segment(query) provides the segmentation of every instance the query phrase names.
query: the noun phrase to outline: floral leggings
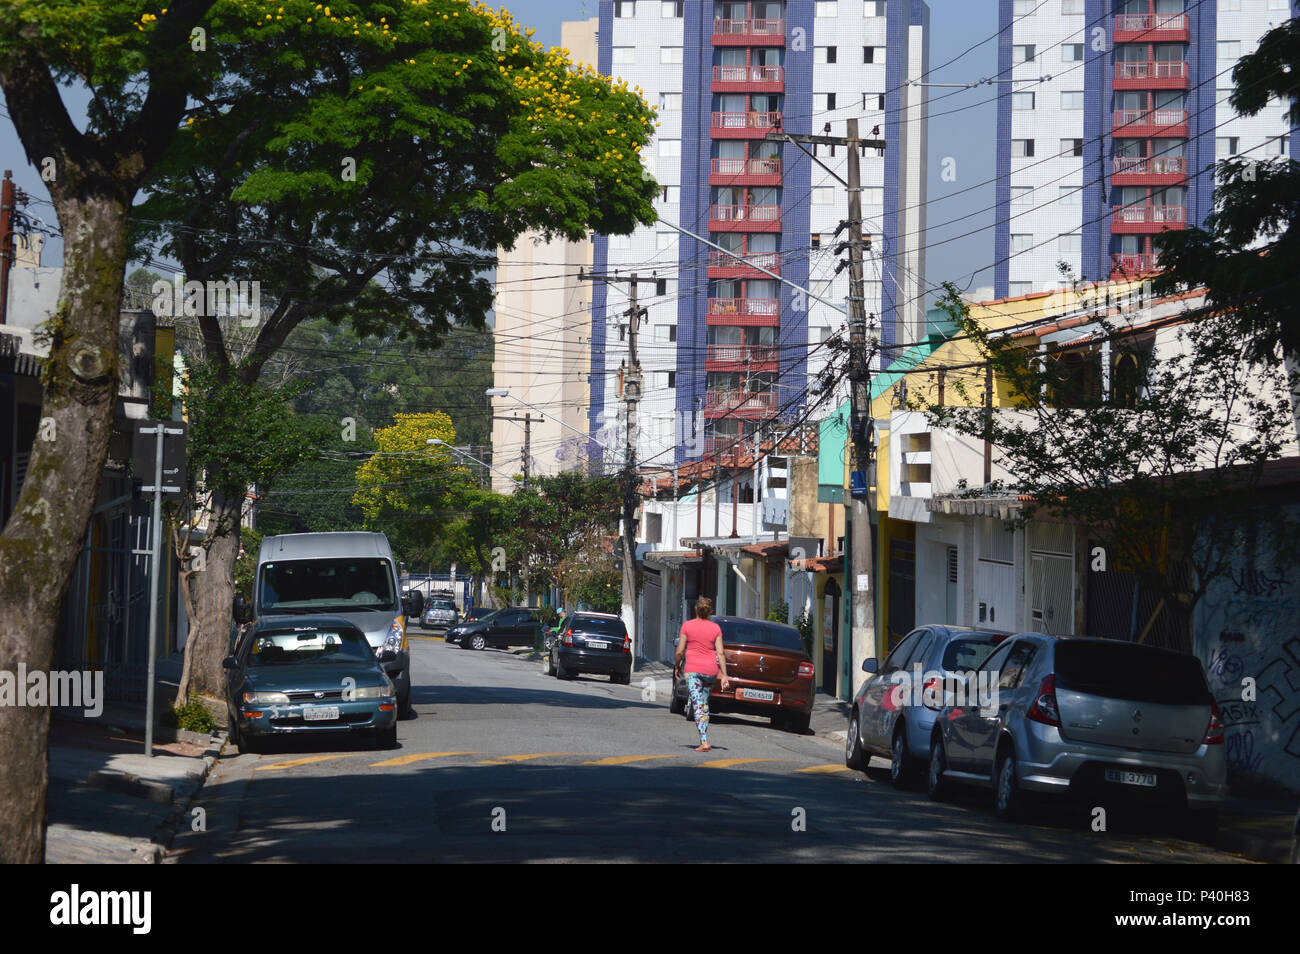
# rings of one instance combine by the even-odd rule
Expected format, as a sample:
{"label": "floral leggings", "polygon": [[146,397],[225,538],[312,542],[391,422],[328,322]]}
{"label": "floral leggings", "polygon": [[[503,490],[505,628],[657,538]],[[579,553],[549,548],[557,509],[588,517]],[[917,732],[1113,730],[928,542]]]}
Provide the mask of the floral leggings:
{"label": "floral leggings", "polygon": [[712,684],[699,674],[695,673],[686,673],[689,700],[694,714],[702,745],[708,745],[707,734],[709,719],[708,701]]}

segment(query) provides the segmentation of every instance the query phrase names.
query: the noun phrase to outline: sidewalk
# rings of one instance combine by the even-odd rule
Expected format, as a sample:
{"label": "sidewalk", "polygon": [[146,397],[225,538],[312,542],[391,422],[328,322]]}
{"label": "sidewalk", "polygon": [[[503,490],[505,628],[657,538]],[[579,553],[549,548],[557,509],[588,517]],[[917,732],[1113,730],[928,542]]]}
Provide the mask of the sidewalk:
{"label": "sidewalk", "polygon": [[[99,718],[87,719],[81,711],[54,710],[50,736],[46,863],[157,863],[180,825],[190,826],[190,804],[219,755],[224,738],[164,728],[154,728],[154,758],[144,756],[145,707],[107,704]],[[171,660],[159,661],[156,711],[165,711],[172,698],[180,667]]]}

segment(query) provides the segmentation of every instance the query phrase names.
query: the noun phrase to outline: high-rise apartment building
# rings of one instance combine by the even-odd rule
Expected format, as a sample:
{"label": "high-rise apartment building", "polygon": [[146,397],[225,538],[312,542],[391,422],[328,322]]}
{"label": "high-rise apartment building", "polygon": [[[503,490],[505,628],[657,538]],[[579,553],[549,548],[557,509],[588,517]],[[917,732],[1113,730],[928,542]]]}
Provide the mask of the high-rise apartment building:
{"label": "high-rise apartment building", "polygon": [[[921,87],[907,85],[927,68],[928,7],[917,0],[863,0],[720,2],[709,0],[601,0],[598,69],[640,88],[659,114],[655,140],[647,150],[647,166],[663,189],[655,206],[662,221],[628,236],[594,236],[594,271],[602,276],[638,276],[638,304],[649,312],[638,333],[638,354],[644,377],[638,420],[638,459],[664,465],[713,453],[728,454],[737,440],[769,435],[796,419],[832,353],[828,341],[846,325],[842,308],[849,293],[848,270],[838,272],[836,228],[847,218],[845,147],[809,146],[825,169],[794,144],[768,138],[780,132],[845,136],[845,120],[857,117],[861,136],[887,142],[883,155],[869,148],[861,159],[863,231],[871,243],[866,270],[866,306],[885,346],[906,344],[924,333],[925,96]],[[627,283],[598,281],[592,287],[590,429],[607,444],[622,443],[621,370],[628,360]],[[711,246],[683,234],[674,225],[709,240]]]}
{"label": "high-rise apartment building", "polygon": [[1139,274],[1158,266],[1152,241],[1161,231],[1202,224],[1213,208],[1215,160],[1238,156],[1263,160],[1289,154],[1291,130],[1286,115],[1290,103],[1277,102],[1255,117],[1238,117],[1228,103],[1235,62],[1255,49],[1262,34],[1291,17],[1293,0],[999,0],[999,75],[995,295],[1005,298],[1058,287],[1063,279],[1057,263],[1065,262],[1073,276],[1089,282]]}

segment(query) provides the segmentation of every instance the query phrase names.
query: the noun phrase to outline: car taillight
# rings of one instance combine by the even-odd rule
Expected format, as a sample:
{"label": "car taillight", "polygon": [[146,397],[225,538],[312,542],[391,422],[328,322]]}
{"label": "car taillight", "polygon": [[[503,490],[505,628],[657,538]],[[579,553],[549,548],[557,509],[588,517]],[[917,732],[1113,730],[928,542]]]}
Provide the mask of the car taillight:
{"label": "car taillight", "polygon": [[942,687],[941,680],[937,677],[933,677],[924,685],[922,696],[922,702],[925,707],[934,711],[939,711],[942,707]]}
{"label": "car taillight", "polygon": [[810,662],[802,662],[798,664],[797,677],[803,677],[812,678],[815,673],[814,664]]}
{"label": "car taillight", "polygon": [[1039,723],[1060,728],[1061,722],[1057,702],[1054,691],[1054,674],[1049,674],[1041,682],[1032,705],[1026,713],[1026,718]]}
{"label": "car taillight", "polygon": [[1212,700],[1212,710],[1210,719],[1203,742],[1205,744],[1224,744],[1224,727],[1219,709],[1216,702]]}
{"label": "car taillight", "polygon": [[569,646],[573,646],[572,636],[573,632],[571,628],[566,631],[560,639],[560,642],[564,645]]}

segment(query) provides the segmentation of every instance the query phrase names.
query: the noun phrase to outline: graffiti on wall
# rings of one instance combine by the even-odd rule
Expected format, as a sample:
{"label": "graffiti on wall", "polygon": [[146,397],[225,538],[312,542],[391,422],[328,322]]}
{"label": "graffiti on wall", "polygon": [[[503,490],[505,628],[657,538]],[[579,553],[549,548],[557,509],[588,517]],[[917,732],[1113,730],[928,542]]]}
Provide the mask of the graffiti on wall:
{"label": "graffiti on wall", "polygon": [[1194,638],[1196,652],[1205,665],[1207,676],[1225,724],[1225,753],[1231,782],[1265,783],[1300,792],[1300,573],[1295,568],[1273,566],[1267,551],[1242,552],[1229,573],[1211,586],[1197,608]]}

